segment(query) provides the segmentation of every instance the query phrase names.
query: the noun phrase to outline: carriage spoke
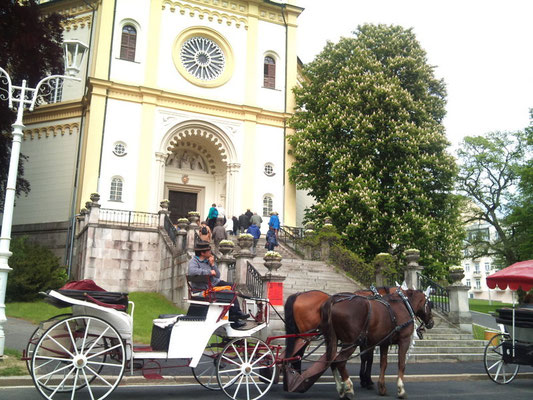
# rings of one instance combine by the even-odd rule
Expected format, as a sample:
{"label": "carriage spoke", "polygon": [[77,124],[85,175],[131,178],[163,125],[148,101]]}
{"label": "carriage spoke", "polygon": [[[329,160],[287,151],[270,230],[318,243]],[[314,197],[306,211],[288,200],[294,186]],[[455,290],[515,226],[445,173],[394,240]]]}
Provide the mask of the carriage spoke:
{"label": "carriage spoke", "polygon": [[45,366],[53,361],[66,362],[71,362],[71,359],[59,358],[57,357],[41,356],[38,355],[34,358],[38,359],[42,359],[51,360],[47,362],[39,365],[36,367],[37,369],[43,366]]}
{"label": "carriage spoke", "polygon": [[74,379],[74,381],[72,389],[71,400],[74,400],[74,398],[76,390],[77,382],[79,374],[79,369],[77,369],[76,372]]}
{"label": "carriage spoke", "polygon": [[240,355],[238,350],[237,350],[233,344],[232,343],[232,348],[233,348],[236,355],[239,359],[242,364],[244,362]]}
{"label": "carriage spoke", "polygon": [[90,327],[91,320],[89,319],[87,322],[85,329],[85,330],[82,342],[80,349],[80,353],[81,351],[83,354],[83,350],[85,347],[86,342],[89,331],[89,327]]}
{"label": "carriage spoke", "polygon": [[77,356],[78,353],[79,354],[74,337],[73,336],[71,328],[69,323],[67,321],[65,324],[67,328],[69,335],[70,339],[71,339],[72,347]]}
{"label": "carriage spoke", "polygon": [[35,379],[40,380],[47,377],[64,370],[70,368],[70,367],[75,368],[71,365],[73,364],[70,364],[58,369],[52,371],[48,373],[37,378]]}
{"label": "carriage spoke", "polygon": [[86,354],[89,354],[90,352],[93,348],[99,341],[100,339],[104,337],[105,333],[107,333],[107,332],[110,328],[108,325],[106,328],[94,342],[87,351]]}
{"label": "carriage spoke", "polygon": [[82,369],[82,370],[84,377],[87,389],[88,389],[91,399],[92,400],[94,400],[94,395],[93,395],[89,380],[88,379],[86,374],[85,369]]}
{"label": "carriage spoke", "polygon": [[222,358],[227,361],[235,365],[241,365],[239,364],[233,360],[229,358],[228,357],[223,355]]}
{"label": "carriage spoke", "polygon": [[97,372],[87,365],[86,368],[92,372],[95,376],[103,382],[110,387],[114,386],[113,385],[105,379],[99,374]]}
{"label": "carriage spoke", "polygon": [[120,364],[116,364],[103,362],[93,361],[87,361],[87,364],[98,365],[112,367],[119,367],[120,369],[121,365]]}
{"label": "carriage spoke", "polygon": [[101,355],[104,354],[109,354],[110,351],[115,349],[116,348],[121,347],[121,345],[120,343],[116,345],[107,349],[105,349],[103,350],[98,353],[88,356],[88,355],[86,356],[88,360]]}
{"label": "carriage spoke", "polygon": [[74,357],[74,355],[68,350],[59,342],[52,336],[48,336],[49,340],[50,339],[63,349],[66,353],[72,357]]}
{"label": "carriage spoke", "polygon": [[60,383],[53,392],[50,396],[51,397],[53,397],[57,392],[60,388],[65,387],[63,386],[65,382],[72,373],[74,369],[74,367],[72,367],[72,368],[69,372]]}

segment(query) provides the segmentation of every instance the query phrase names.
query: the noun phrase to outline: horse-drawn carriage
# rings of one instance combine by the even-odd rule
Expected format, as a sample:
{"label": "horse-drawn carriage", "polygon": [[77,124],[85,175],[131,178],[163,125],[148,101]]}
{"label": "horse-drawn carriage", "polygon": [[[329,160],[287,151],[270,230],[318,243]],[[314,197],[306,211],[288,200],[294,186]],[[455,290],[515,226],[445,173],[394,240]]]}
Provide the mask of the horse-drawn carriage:
{"label": "horse-drawn carriage", "polygon": [[[533,304],[528,304],[516,308],[513,299],[513,308],[506,308],[498,309],[495,315],[496,321],[501,326],[501,332],[491,338],[484,351],[484,363],[485,369],[490,379],[499,384],[506,384],[511,382],[516,376],[521,365],[533,366]],[[533,260],[516,263],[487,277],[487,286],[493,290],[497,286],[503,290],[508,287],[514,291],[520,288],[525,291],[529,291],[533,286]]]}
{"label": "horse-drawn carriage", "polygon": [[[232,399],[255,400],[265,395],[279,376],[278,367],[283,370],[285,388],[292,381],[291,391],[306,391],[330,365],[341,385],[346,385],[349,379],[344,368],[347,360],[357,346],[368,350],[380,345],[382,353],[382,377],[386,366],[386,350],[391,342],[399,345],[399,369],[403,375],[405,357],[418,317],[431,328],[432,320],[427,294],[421,291],[396,289],[393,294],[345,294],[327,297],[320,319],[328,351],[312,365],[313,380],[293,367],[316,350],[306,351],[306,346],[322,334],[315,329],[309,333],[294,331],[282,336],[270,337],[265,341],[253,336],[269,324],[269,299],[245,297],[235,292],[216,292],[208,290],[199,298],[190,295],[188,315],[160,315],[154,322],[150,346],[135,346],[132,339],[134,305],[125,294],[83,290],[59,290],[46,293],[46,300],[59,307],[72,307],[72,314],[62,314],[41,323],[30,339],[26,352],[28,368],[38,392],[46,399],[76,398],[103,399],[109,396],[118,385],[124,374],[140,370],[146,378],[157,377],[168,360],[186,360],[180,366],[190,367],[196,380],[207,389],[221,391]],[[252,316],[243,328],[234,329],[228,318],[229,307],[239,297],[245,298]],[[363,323],[359,324],[360,316],[350,316],[354,323],[353,337],[343,337],[336,313],[347,305],[362,307]],[[374,325],[382,318],[383,309],[391,320],[391,330],[380,334]],[[304,342],[288,352],[276,340],[299,341]],[[340,353],[336,354],[337,339],[344,341]],[[400,374],[398,384],[403,388]]]}

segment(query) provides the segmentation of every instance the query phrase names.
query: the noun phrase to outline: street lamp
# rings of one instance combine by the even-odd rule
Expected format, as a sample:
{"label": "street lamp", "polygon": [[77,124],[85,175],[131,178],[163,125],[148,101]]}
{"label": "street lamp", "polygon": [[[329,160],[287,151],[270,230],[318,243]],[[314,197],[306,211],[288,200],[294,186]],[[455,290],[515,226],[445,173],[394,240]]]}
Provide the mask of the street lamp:
{"label": "street lamp", "polygon": [[71,77],[78,72],[84,55],[88,48],[85,44],[76,40],[64,41],[65,59],[65,72],[70,76],[60,75],[54,75],[41,79],[34,90],[26,86],[26,80],[22,80],[22,84],[18,86],[13,85],[10,77],[4,69],[0,67],[0,83],[7,83],[7,90],[0,88],[0,99],[8,101],[9,107],[17,112],[16,120],[12,125],[12,133],[13,137],[5,196],[4,208],[0,238],[0,357],[4,355],[5,337],[3,326],[6,321],[5,310],[5,298],[8,273],[11,269],[8,264],[8,259],[12,254],[9,250],[10,246],[13,212],[21,142],[23,134],[23,115],[25,107],[32,112],[39,100],[44,95],[50,94],[50,90],[57,89],[57,82],[61,79],[71,79],[79,81],[80,79]]}

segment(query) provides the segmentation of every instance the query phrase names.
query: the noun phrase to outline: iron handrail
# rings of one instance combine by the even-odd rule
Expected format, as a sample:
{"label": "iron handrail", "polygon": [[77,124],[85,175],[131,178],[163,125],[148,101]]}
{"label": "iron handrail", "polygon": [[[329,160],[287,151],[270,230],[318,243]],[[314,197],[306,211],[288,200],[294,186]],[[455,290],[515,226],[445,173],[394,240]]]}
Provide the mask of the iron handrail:
{"label": "iron handrail", "polygon": [[157,228],[159,224],[159,216],[157,213],[153,213],[134,211],[101,208],[99,212],[99,221],[108,224],[132,227]]}
{"label": "iron handrail", "polygon": [[164,222],[164,228],[174,245],[176,245],[177,239],[177,231],[173,224],[168,215],[165,215]]}
{"label": "iron handrail", "polygon": [[250,294],[255,297],[262,298],[263,296],[263,282],[261,278],[261,275],[249,261],[247,261],[246,287]]}
{"label": "iron handrail", "polygon": [[430,297],[433,304],[435,308],[446,314],[450,313],[449,291],[435,282],[429,278],[417,272],[417,287],[423,289],[429,286],[431,287]]}

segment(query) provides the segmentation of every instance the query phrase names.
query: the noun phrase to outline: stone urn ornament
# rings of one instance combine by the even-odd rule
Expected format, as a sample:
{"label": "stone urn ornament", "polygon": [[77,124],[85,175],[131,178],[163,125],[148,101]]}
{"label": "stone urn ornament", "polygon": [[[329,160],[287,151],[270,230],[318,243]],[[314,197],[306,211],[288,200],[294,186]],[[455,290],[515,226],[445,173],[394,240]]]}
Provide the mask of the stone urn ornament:
{"label": "stone urn ornament", "polygon": [[188,220],[189,220],[191,224],[197,224],[200,218],[200,213],[196,211],[191,211],[189,212],[188,213]]}
{"label": "stone urn ornament", "polygon": [[461,280],[465,277],[464,273],[464,269],[461,267],[456,266],[454,267],[450,267],[449,272],[449,276],[452,282],[452,285],[457,286],[463,285],[462,284]]}
{"label": "stone urn ornament", "polygon": [[418,266],[418,261],[420,258],[420,251],[416,249],[408,249],[406,250],[405,251],[405,257],[408,264],[408,267],[414,267]]}
{"label": "stone urn ornament", "polygon": [[268,251],[263,258],[265,267],[267,268],[270,274],[277,271],[281,266],[282,264],[281,262],[282,258],[281,254],[275,251]]}
{"label": "stone urn ornament", "polygon": [[218,248],[221,253],[225,256],[226,256],[231,252],[232,252],[234,248],[234,244],[233,241],[229,240],[223,240],[219,243],[219,247]]}
{"label": "stone urn ornament", "polygon": [[177,225],[180,230],[184,230],[188,227],[189,223],[189,220],[186,218],[179,218],[177,221]]}
{"label": "stone urn ornament", "polygon": [[160,208],[164,210],[168,210],[170,203],[171,202],[167,199],[163,199],[160,203]]}
{"label": "stone urn ornament", "polygon": [[241,249],[241,253],[247,254],[251,254],[251,253],[250,249],[253,243],[253,237],[252,235],[247,233],[243,233],[238,236],[238,244]]}

